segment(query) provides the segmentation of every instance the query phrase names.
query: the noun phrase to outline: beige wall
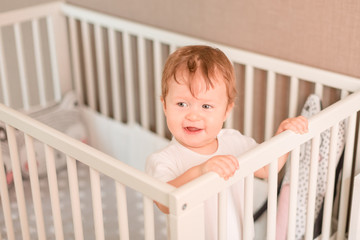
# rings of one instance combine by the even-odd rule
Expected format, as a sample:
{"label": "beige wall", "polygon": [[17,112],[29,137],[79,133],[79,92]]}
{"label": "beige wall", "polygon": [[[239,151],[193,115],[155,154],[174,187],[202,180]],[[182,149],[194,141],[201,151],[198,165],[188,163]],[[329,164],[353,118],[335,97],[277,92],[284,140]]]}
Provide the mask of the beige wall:
{"label": "beige wall", "polygon": [[[314,1],[306,0],[277,1],[229,0],[225,1],[209,0],[124,0],[69,0],[68,2],[155,26],[197,37],[288,60],[354,76],[360,77],[360,0],[318,0]],[[0,0],[0,11],[50,1],[48,0],[26,0],[12,1]]]}

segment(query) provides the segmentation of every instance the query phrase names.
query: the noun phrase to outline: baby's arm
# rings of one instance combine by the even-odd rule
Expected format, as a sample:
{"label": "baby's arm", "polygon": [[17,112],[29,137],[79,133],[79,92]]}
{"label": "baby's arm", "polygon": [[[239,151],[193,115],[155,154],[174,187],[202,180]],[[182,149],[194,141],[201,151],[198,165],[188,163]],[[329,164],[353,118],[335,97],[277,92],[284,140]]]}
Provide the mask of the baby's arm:
{"label": "baby's arm", "polygon": [[[297,116],[299,117],[289,118],[284,120],[279,126],[277,131],[275,135],[276,135],[287,130],[290,130],[298,134],[302,134],[307,133],[308,129],[308,121],[305,117],[301,116]],[[268,177],[268,169],[268,165],[258,170],[254,173],[255,176],[260,178],[264,178]],[[284,165],[288,157],[289,153],[287,153],[279,158],[278,161],[278,171],[280,171]]]}
{"label": "baby's arm", "polygon": [[[239,168],[239,164],[237,159],[233,156],[229,155],[219,155],[213,157],[201,164],[193,167],[188,170],[178,177],[168,182],[170,184],[176,187],[179,187],[204,174],[212,171],[218,174],[218,175],[226,180],[230,178],[235,172]],[[156,203],[160,210],[165,213],[169,213],[168,208],[158,203]]]}

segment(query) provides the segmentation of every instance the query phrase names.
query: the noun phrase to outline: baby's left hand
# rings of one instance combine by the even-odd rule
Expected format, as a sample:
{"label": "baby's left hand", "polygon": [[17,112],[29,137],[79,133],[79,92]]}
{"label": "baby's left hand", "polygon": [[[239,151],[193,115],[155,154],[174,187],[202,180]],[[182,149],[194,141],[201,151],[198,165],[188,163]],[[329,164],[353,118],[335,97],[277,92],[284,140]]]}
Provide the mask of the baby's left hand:
{"label": "baby's left hand", "polygon": [[299,116],[297,117],[285,119],[286,120],[282,121],[277,130],[276,135],[284,131],[289,130],[299,134],[303,134],[308,132],[308,119],[303,116]]}

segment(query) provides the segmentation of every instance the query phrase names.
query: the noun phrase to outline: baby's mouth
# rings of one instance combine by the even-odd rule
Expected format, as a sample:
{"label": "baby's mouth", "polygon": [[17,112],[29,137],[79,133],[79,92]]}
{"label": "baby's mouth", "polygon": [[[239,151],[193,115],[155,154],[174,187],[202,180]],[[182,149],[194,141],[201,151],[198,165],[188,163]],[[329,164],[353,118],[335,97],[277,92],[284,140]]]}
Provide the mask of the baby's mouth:
{"label": "baby's mouth", "polygon": [[189,127],[185,127],[185,130],[188,132],[193,133],[197,133],[201,131],[202,129],[195,127],[187,126]]}

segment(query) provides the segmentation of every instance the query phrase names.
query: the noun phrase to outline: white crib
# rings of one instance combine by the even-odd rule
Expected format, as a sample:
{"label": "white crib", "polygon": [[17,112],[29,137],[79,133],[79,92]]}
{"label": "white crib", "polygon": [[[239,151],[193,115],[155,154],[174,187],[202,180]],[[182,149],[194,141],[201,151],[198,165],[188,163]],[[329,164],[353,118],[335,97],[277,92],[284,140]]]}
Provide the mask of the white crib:
{"label": "white crib", "polygon": [[[219,201],[219,239],[226,239],[226,188],[245,177],[245,206],[244,239],[251,239],[253,234],[250,227],[253,220],[254,170],[269,164],[267,224],[263,229],[267,239],[275,239],[278,177],[276,162],[270,161],[291,150],[291,185],[288,239],[294,239],[296,208],[298,156],[301,144],[311,140],[313,148],[312,159],[317,158],[320,135],[324,130],[331,129],[331,138],[327,187],[324,205],[321,239],[346,239],[353,174],[360,172],[360,143],[359,139],[360,79],[256,54],[127,21],[60,2],[56,2],[0,14],[0,93],[2,104],[0,108],[0,121],[4,123],[9,146],[15,187],[8,189],[3,161],[0,157],[0,185],[3,223],[0,239],[28,239],[32,238],[81,239],[87,238],[104,239],[113,229],[120,239],[131,239],[130,225],[128,217],[132,214],[126,194],[130,188],[142,195],[144,239],[161,239],[156,230],[154,200],[170,208],[167,237],[171,239],[204,239],[203,202],[217,193]],[[82,108],[89,112],[98,112],[101,116],[133,129],[139,128],[156,138],[169,138],[159,98],[162,66],[169,53],[181,45],[207,44],[220,48],[234,64],[237,75],[240,95],[236,107],[225,127],[234,127],[262,142],[259,146],[239,157],[240,169],[230,180],[224,181],[215,174],[209,173],[177,189],[150,177],[142,171],[131,166],[136,159],[117,159],[33,119],[28,113],[51,106],[61,101],[64,94],[70,90],[74,90]],[[296,135],[288,131],[271,138],[280,119],[297,115],[308,93],[315,93],[323,99],[326,108],[309,120],[309,134]],[[347,123],[345,153],[337,202],[333,201],[335,166],[335,148],[338,123],[345,119]],[[305,239],[313,239],[315,197],[318,161],[311,162]],[[44,195],[40,182],[33,145],[35,139],[44,143],[50,200],[46,206],[42,202]],[[16,138],[19,131],[25,135],[30,182],[31,195],[24,194],[25,183],[20,166]],[[83,210],[81,206],[83,198],[79,195],[79,169],[89,169],[91,190],[85,198],[91,198],[91,208]],[[106,197],[102,196],[103,182],[104,177],[115,184],[114,191],[113,211],[105,213],[104,202]],[[58,182],[59,174],[64,174],[68,181],[68,190],[65,197],[71,201],[70,206],[64,204]],[[54,155],[58,150],[66,156],[66,172],[57,172]],[[116,216],[116,224],[105,227],[107,215]],[[71,225],[72,236],[65,235],[65,223]],[[45,207],[51,208],[51,216],[44,216]],[[66,221],[61,217],[67,212],[72,218]],[[19,217],[14,219],[13,208],[18,209]],[[92,222],[93,229],[84,228],[87,222]],[[52,224],[53,233],[48,232],[48,221]],[[34,218],[35,226],[29,224],[28,218]],[[92,213],[90,218],[83,214],[88,211]],[[32,202],[32,211],[28,207],[28,202]],[[330,226],[335,218],[336,226]],[[15,198],[9,198],[12,191]],[[17,233],[16,225],[22,231]]]}

